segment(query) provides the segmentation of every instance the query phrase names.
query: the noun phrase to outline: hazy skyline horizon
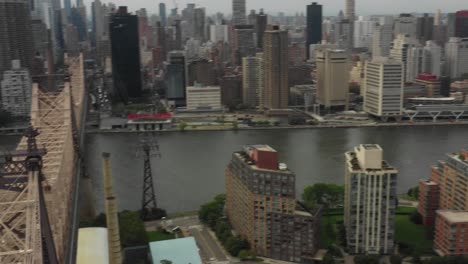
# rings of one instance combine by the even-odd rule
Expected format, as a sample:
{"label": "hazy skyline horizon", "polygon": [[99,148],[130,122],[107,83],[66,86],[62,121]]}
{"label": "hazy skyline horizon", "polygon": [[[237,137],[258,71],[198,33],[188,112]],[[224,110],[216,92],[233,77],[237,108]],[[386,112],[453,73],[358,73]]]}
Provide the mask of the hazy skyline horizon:
{"label": "hazy skyline horizon", "polygon": [[[435,13],[437,9],[441,9],[442,13],[447,13],[459,10],[468,9],[468,4],[463,5],[467,0],[445,0],[442,7],[441,2],[434,0],[427,0],[424,4],[424,10],[420,9],[422,3],[418,3],[405,0],[400,0],[386,1],[382,3],[376,3],[372,0],[356,0],[356,15],[386,15],[404,13]],[[252,9],[258,10],[263,7],[265,12],[274,15],[279,12],[283,12],[290,15],[307,11],[305,6],[315,1],[306,0],[294,0],[285,4],[281,1],[273,1],[281,3],[272,3],[272,0],[247,0],[247,14]],[[141,8],[146,8],[149,14],[157,14],[159,10],[159,3],[162,2],[166,3],[166,8],[168,15],[174,6],[174,0],[157,1],[141,0],[100,0],[104,3],[112,2],[118,6],[129,6],[129,11],[134,12]],[[194,1],[186,0],[175,0],[178,4],[179,12],[189,3],[194,3],[198,6],[206,8],[208,14],[214,14],[219,11],[227,15],[232,14],[232,0],[198,0]],[[340,10],[344,11],[345,5],[345,0],[327,0],[326,3],[319,1],[316,2],[323,5],[324,16],[330,16],[337,15]],[[92,0],[84,0],[85,4],[90,8]]]}

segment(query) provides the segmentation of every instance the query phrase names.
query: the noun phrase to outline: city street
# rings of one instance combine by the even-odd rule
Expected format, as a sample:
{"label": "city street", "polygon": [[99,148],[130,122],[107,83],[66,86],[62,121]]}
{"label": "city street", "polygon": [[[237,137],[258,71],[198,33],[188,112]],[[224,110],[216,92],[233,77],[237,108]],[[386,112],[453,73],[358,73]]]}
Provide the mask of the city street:
{"label": "city street", "polygon": [[212,262],[228,261],[228,260],[221,247],[217,242],[210,234],[206,227],[198,226],[200,227],[195,227],[188,229],[194,237],[201,251],[201,255],[204,260],[211,263]]}

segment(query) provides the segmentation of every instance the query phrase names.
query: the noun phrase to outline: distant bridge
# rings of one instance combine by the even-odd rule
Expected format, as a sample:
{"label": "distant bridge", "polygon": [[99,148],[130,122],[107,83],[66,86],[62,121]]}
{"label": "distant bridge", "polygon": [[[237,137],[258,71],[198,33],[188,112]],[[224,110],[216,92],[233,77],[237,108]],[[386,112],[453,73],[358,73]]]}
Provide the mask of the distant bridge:
{"label": "distant bridge", "polygon": [[[82,127],[86,104],[85,82],[83,57],[81,56],[68,58],[68,74],[50,77],[42,82],[34,82],[32,89],[31,110],[31,127],[38,130],[39,134],[33,137],[22,137],[16,151],[6,155],[0,161],[0,263],[64,263],[73,256],[76,234],[77,186],[80,175],[81,158],[80,151]],[[48,214],[49,225],[44,224],[46,219]],[[47,209],[47,214],[43,214],[43,207]],[[35,166],[29,165],[32,161],[36,161]]]}

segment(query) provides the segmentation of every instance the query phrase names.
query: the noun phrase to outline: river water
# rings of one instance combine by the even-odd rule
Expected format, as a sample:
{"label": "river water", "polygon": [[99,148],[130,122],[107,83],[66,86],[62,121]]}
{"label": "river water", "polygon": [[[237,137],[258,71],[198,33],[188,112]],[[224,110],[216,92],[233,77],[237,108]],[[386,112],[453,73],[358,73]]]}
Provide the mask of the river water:
{"label": "river water", "polygon": [[[153,176],[159,206],[171,213],[197,210],[200,205],[208,201],[217,194],[224,192],[224,170],[230,159],[232,152],[239,150],[246,144],[269,144],[279,152],[281,162],[285,162],[292,171],[296,173],[296,190],[298,197],[305,186],[321,182],[326,182],[342,184],[344,180],[344,153],[363,143],[376,143],[381,145],[384,150],[384,159],[399,170],[398,187],[399,193],[404,193],[409,188],[416,185],[419,179],[430,177],[430,166],[443,158],[445,153],[455,152],[468,147],[468,128],[464,126],[454,126],[420,127],[396,127],[333,129],[275,130],[157,133],[153,134],[159,143],[162,157],[152,159]],[[88,134],[86,145],[86,160],[88,171],[92,179],[94,202],[97,211],[103,211],[102,168],[101,152],[110,152],[114,179],[114,185],[120,209],[139,209],[141,202],[143,162],[136,154],[136,146],[140,140],[136,133],[117,133],[115,134]]]}

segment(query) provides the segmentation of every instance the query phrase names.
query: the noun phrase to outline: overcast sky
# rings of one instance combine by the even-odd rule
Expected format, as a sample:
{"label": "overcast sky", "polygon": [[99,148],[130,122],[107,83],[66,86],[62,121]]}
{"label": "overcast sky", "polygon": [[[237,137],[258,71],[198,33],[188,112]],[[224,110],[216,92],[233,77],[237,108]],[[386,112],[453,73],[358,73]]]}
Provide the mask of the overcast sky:
{"label": "overcast sky", "polygon": [[[356,11],[358,15],[383,14],[395,14],[403,12],[434,13],[439,7],[443,13],[464,9],[468,9],[468,0],[356,0]],[[275,14],[280,11],[291,14],[298,12],[305,12],[305,6],[314,1],[310,0],[247,0],[247,10],[264,8],[267,13]],[[211,14],[220,11],[226,14],[232,13],[231,0],[175,0],[178,4],[179,8],[179,12],[188,3],[193,3],[206,8],[208,13]],[[118,5],[125,5],[129,7],[132,12],[140,8],[146,8],[149,13],[154,13],[158,12],[158,2],[165,2],[168,10],[174,7],[174,0],[115,0],[110,1],[106,0],[101,0],[103,3],[112,2]],[[339,10],[344,9],[345,4],[345,0],[323,0],[318,2],[324,6],[324,15],[333,15],[337,14]],[[89,6],[92,0],[84,0]]]}

